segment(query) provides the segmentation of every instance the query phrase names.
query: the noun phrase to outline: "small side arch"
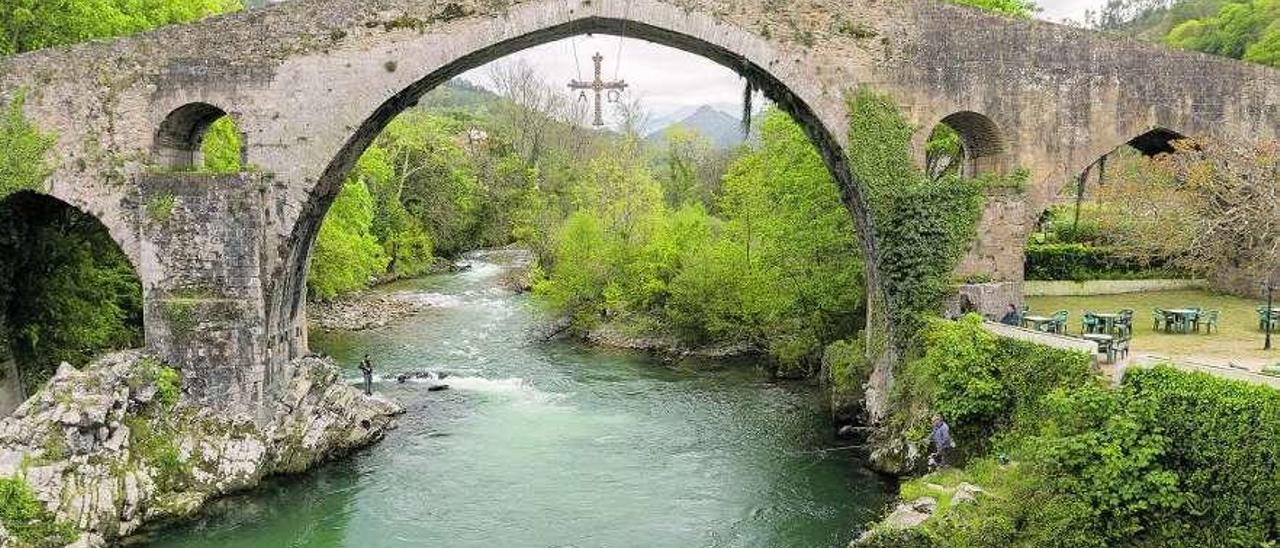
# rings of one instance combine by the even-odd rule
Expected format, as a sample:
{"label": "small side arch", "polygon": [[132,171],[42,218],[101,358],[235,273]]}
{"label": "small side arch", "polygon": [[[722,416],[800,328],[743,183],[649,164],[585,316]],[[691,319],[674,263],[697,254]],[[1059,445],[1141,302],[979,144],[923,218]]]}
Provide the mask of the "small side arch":
{"label": "small side arch", "polygon": [[953,131],[958,136],[961,146],[958,169],[961,175],[970,177],[986,173],[1002,174],[1005,170],[1005,159],[1008,146],[1003,133],[997,124],[984,114],[972,111],[960,111],[945,116],[931,127],[931,136],[936,134],[936,129],[943,125]]}
{"label": "small side arch", "polygon": [[216,121],[230,115],[222,108],[203,102],[195,102],[183,105],[170,112],[160,124],[155,135],[152,149],[153,161],[156,165],[175,170],[186,170],[196,168],[203,163],[201,150],[205,134]]}
{"label": "small side arch", "polygon": [[1157,127],[1137,136],[1125,143],[1148,157],[1153,157],[1161,154],[1174,153],[1177,149],[1175,142],[1187,139],[1187,137],[1173,130]]}

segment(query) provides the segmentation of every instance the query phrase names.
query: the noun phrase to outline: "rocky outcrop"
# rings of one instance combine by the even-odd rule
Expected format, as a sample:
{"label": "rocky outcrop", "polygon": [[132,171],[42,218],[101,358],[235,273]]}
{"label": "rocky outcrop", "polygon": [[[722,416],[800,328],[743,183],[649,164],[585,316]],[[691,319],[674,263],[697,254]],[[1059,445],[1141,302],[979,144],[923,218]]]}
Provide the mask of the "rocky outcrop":
{"label": "rocky outcrop", "polygon": [[[132,533],[145,523],[180,518],[191,514],[210,498],[255,486],[267,475],[299,471],[380,439],[394,424],[394,416],[404,411],[399,404],[379,396],[367,396],[342,382],[334,364],[319,358],[303,358],[292,363],[294,373],[285,391],[265,407],[271,411],[259,419],[222,415],[182,402],[179,373],[135,350],[108,355],[79,371],[64,364],[45,388],[16,409],[13,415],[0,421],[0,476],[23,480],[53,518],[80,533],[76,545],[98,546]],[[0,531],[0,546],[23,546],[46,542]]]}
{"label": "rocky outcrop", "polygon": [[952,487],[929,483],[925,483],[926,491],[943,499],[943,504],[934,496],[921,496],[910,501],[900,501],[882,519],[871,526],[858,538],[849,544],[849,548],[876,548],[892,546],[917,546],[934,545],[930,542],[922,542],[923,526],[932,519],[945,519],[947,511],[961,505],[978,504],[979,496],[987,491],[970,483],[962,481]]}

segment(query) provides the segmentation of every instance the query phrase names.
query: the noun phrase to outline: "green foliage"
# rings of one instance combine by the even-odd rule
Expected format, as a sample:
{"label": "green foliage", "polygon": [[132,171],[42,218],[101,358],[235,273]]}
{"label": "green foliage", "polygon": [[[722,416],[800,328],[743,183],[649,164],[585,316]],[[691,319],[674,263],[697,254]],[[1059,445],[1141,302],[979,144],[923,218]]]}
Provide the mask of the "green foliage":
{"label": "green foliage", "polygon": [[212,173],[227,174],[240,172],[244,168],[241,164],[242,146],[239,130],[233,118],[229,116],[223,116],[210,125],[204,135],[201,147],[204,170]]}
{"label": "green foliage", "polygon": [[171,409],[177,402],[180,396],[180,374],[176,369],[169,367],[152,357],[144,357],[135,365],[127,382],[131,388],[135,390],[154,383],[156,390],[156,399],[161,405],[163,409]]}
{"label": "green foliage", "polygon": [[66,0],[53,2],[45,0],[7,0],[0,8],[0,56],[49,47],[70,44],[98,38],[126,35],[165,25],[193,21],[207,16],[242,9],[241,0]]}
{"label": "green foliage", "polygon": [[386,150],[387,161],[395,167],[395,176],[386,180],[388,186],[371,190],[380,195],[387,194],[396,196],[409,214],[418,220],[429,235],[436,253],[446,256],[453,256],[474,246],[474,235],[477,228],[476,214],[481,200],[481,191],[475,168],[457,138],[465,131],[462,125],[448,118],[419,111],[408,111],[391,123],[378,140],[378,145]]}
{"label": "green foliage", "polygon": [[850,408],[860,407],[864,399],[864,386],[872,371],[872,363],[868,358],[864,340],[866,339],[859,334],[849,339],[836,341],[826,346],[821,359],[822,368],[825,373],[825,381],[830,388],[833,406],[837,412]]}
{"label": "green foliage", "polygon": [[180,491],[192,475],[192,466],[183,460],[178,444],[176,429],[166,419],[153,412],[126,417],[125,424],[129,429],[130,459],[154,468],[156,487],[161,493]]}
{"label": "green foliage", "polygon": [[166,222],[171,218],[174,209],[176,205],[176,197],[171,193],[165,192],[154,196],[146,202],[145,209],[148,215],[151,219],[161,223]]}
{"label": "green foliage", "polygon": [[0,478],[0,524],[16,541],[18,546],[43,547],[55,547],[68,545],[80,537],[73,523],[58,520],[43,507],[26,481],[18,477]]}
{"label": "green foliage", "polygon": [[1032,411],[1043,395],[1057,388],[1074,387],[1093,380],[1091,357],[1083,353],[1064,351],[1016,340],[996,337],[983,329],[981,317],[972,314],[955,321],[935,319],[929,321],[918,340],[922,349],[921,355],[905,364],[897,378],[890,408],[895,410],[889,421],[895,429],[917,440],[922,436],[933,413],[941,413],[952,428],[958,448],[964,453],[977,455],[989,448],[988,442],[996,432],[1012,428],[1015,418]]}
{"label": "green foliage", "polygon": [[[981,330],[978,319],[972,315],[958,322],[933,321],[923,338],[922,355],[900,372],[891,427],[914,423],[915,429],[900,429],[909,436],[923,436],[927,414],[936,410],[948,418],[962,452],[971,457],[965,467],[932,474],[903,485],[903,497],[938,496],[940,511],[920,528],[909,533],[882,532],[875,545],[887,546],[908,536],[915,546],[1151,546],[1266,545],[1280,533],[1280,395],[1275,389],[1166,367],[1128,370],[1120,388],[1109,388],[1090,370],[1087,356],[994,337]],[[976,504],[960,507],[949,504],[948,489],[963,480],[987,489]],[[1008,455],[1012,462],[1002,465],[996,454]]]}
{"label": "green foliage", "polygon": [[1280,485],[1280,392],[1266,387],[1221,379],[1202,373],[1183,373],[1168,367],[1128,371],[1120,390],[1090,389],[1054,395],[1040,422],[1040,433],[1027,444],[1053,489],[1079,500],[1092,511],[1077,526],[1110,545],[1189,546],[1215,545],[1262,545],[1279,535]]}
{"label": "green foliage", "polygon": [[21,190],[43,190],[46,177],[52,172],[46,157],[55,140],[55,136],[44,134],[26,119],[23,113],[25,94],[20,92],[9,103],[0,118],[0,199]]}
{"label": "green foliage", "polygon": [[0,255],[7,259],[0,263],[0,279],[8,280],[0,297],[7,306],[7,335],[25,387],[30,391],[40,386],[63,360],[75,366],[83,365],[105,350],[132,347],[141,343],[142,309],[141,285],[130,263],[103,226],[94,218],[54,199],[23,191],[0,203]]}
{"label": "green foliage", "polygon": [[956,4],[971,6],[988,11],[1006,15],[1027,18],[1031,17],[1039,9],[1033,1],[1029,0],[948,0]]}
{"label": "green foliage", "polygon": [[369,189],[374,201],[374,213],[371,231],[379,242],[388,259],[386,274],[392,277],[412,276],[425,272],[432,264],[433,243],[425,226],[404,207],[396,178],[396,172],[389,159],[387,150],[376,145],[369,148],[359,159],[354,177],[363,180]]}
{"label": "green foliage", "polygon": [[360,180],[348,180],[333,203],[322,224],[313,252],[312,262],[308,283],[310,294],[319,299],[331,299],[339,295],[367,287],[371,280],[384,271],[388,261],[381,246],[372,232],[374,213],[373,200],[364,182]]}
{"label": "green foliage", "polygon": [[703,204],[709,188],[694,175],[695,161],[667,158],[659,169],[659,182],[630,148],[597,157],[571,188],[570,197],[574,210],[554,236],[554,252],[546,264],[546,275],[535,287],[535,293],[552,309],[571,316],[577,329],[588,329],[606,318],[671,328],[687,342],[754,345],[772,354],[784,374],[809,374],[818,363],[824,346],[854,331],[861,312],[861,256],[852,222],[820,157],[799,126],[776,110],[765,116],[759,149],[747,151],[731,165],[713,196],[718,215],[712,216]]}
{"label": "green foliage", "polygon": [[1140,263],[1122,249],[1108,246],[1095,246],[1077,243],[1061,243],[1057,244],[1027,244],[1025,258],[1025,277],[1029,280],[1070,280],[1075,281],[1098,280],[1175,278],[1185,277],[1186,273],[1166,265],[1157,259],[1145,264]]}
{"label": "green foliage", "polygon": [[899,332],[910,333],[917,329],[915,322],[924,314],[935,313],[950,290],[950,274],[974,237],[983,202],[983,188],[990,183],[979,180],[961,178],[952,173],[934,179],[925,175],[909,156],[910,144],[915,129],[907,123],[891,98],[861,89],[850,99],[849,161],[854,178],[864,187],[875,224],[880,252],[880,275],[894,309],[894,317],[907,322]]}
{"label": "green foliage", "polygon": [[1185,21],[1170,30],[1164,41],[1169,45],[1280,67],[1280,0],[1248,0],[1223,4],[1215,14]]}

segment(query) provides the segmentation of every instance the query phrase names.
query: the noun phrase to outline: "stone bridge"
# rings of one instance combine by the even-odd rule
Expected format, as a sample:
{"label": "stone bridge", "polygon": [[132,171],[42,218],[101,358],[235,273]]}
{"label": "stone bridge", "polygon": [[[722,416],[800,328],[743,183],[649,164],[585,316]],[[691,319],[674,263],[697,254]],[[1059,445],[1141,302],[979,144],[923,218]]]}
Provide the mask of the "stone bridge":
{"label": "stone bridge", "polygon": [[[1025,193],[992,199],[982,223],[982,235],[962,269],[1020,281],[1022,236],[1059,188],[1102,155],[1132,140],[1157,148],[1175,134],[1243,141],[1275,138],[1280,122],[1280,72],[1036,21],[1009,19],[931,0],[298,0],[127,38],[33,52],[0,60],[0,97],[26,92],[25,116],[57,138],[46,193],[98,217],[133,262],[144,284],[147,346],[182,366],[190,397],[232,412],[256,412],[287,379],[290,360],[306,353],[305,281],[310,251],[323,216],[355,159],[388,122],[429,90],[457,74],[524,48],[581,33],[605,33],[640,38],[699,54],[740,72],[799,121],[820,148],[861,234],[870,266],[877,264],[876,237],[857,178],[845,164],[847,94],[860,84],[894,97],[919,128],[915,151],[920,158],[929,128],[942,121],[960,131],[968,152],[966,170],[1000,172],[1024,166],[1033,177]],[[242,132],[246,173],[223,177],[192,172],[204,129],[223,114],[233,116]],[[882,292],[873,274],[870,291]]]}

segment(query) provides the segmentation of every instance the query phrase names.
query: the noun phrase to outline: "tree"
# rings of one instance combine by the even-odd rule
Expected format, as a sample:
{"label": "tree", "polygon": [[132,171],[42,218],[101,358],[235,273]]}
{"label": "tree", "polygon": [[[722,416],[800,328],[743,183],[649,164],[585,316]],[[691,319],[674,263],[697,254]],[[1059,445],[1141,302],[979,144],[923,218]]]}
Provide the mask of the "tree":
{"label": "tree", "polygon": [[1208,16],[1188,20],[1174,27],[1165,38],[1165,42],[1175,47],[1200,51],[1275,66],[1280,62],[1280,0],[1251,0],[1223,4],[1217,12]]}
{"label": "tree", "polygon": [[387,258],[372,231],[374,208],[373,200],[364,181],[358,178],[348,178],[322,223],[313,252],[308,284],[311,296],[321,299],[330,299],[368,286],[372,280],[385,271]]}
{"label": "tree", "polygon": [[206,131],[202,142],[201,151],[203,158],[203,168],[209,172],[218,173],[236,173],[242,170],[241,160],[242,150],[239,128],[230,116],[223,116],[214,122]]}
{"label": "tree", "polygon": [[677,123],[663,131],[662,138],[663,147],[659,153],[657,170],[667,204],[675,208],[690,202],[698,202],[707,207],[714,207],[714,197],[719,187],[719,178],[727,166],[727,156],[716,151],[708,137]]}
{"label": "tree", "polygon": [[1280,141],[1263,142],[1251,147],[1232,146],[1210,141],[1200,141],[1194,149],[1184,142],[1179,153],[1163,156],[1162,162],[1195,196],[1201,206],[1191,243],[1184,260],[1195,271],[1212,273],[1226,265],[1258,279],[1275,275],[1280,264],[1280,209]]}

